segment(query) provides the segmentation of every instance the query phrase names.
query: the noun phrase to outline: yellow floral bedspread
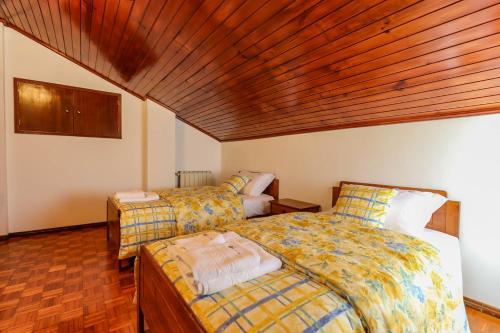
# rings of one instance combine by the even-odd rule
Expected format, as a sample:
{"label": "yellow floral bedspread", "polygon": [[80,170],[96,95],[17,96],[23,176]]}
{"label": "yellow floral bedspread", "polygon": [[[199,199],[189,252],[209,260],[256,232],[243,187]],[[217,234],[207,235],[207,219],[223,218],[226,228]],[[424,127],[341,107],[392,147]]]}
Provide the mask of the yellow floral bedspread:
{"label": "yellow floral bedspread", "polygon": [[119,260],[135,256],[141,244],[157,240],[169,238],[179,235],[220,227],[228,223],[245,219],[242,199],[233,193],[216,186],[205,186],[192,188],[176,188],[159,192],[160,200],[140,203],[120,203],[114,200],[116,207],[121,210],[120,221],[120,239]]}
{"label": "yellow floral bedspread", "polygon": [[245,214],[242,199],[237,195],[220,187],[212,186],[204,186],[193,188],[179,188],[166,190],[159,193],[161,199],[167,200],[173,207],[176,216],[177,226],[177,235],[187,234],[215,228],[223,226],[228,223],[245,219]]}
{"label": "yellow floral bedspread", "polygon": [[394,232],[343,222],[329,214],[293,213],[246,221],[226,226],[219,230],[232,230],[247,238],[252,239],[283,260],[284,269],[209,296],[195,297],[182,279],[173,260],[169,258],[166,249],[171,240],[156,242],[147,246],[165,272],[209,332],[236,332],[251,331],[279,332],[283,331],[368,332],[469,332],[463,304],[458,291],[452,288],[449,278],[442,269],[437,249],[425,242]]}

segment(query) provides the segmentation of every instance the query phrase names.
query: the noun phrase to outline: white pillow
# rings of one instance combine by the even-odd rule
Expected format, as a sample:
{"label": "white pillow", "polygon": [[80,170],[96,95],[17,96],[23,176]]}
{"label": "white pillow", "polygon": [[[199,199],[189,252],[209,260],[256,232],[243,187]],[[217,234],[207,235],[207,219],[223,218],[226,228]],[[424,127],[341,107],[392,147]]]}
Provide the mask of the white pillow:
{"label": "white pillow", "polygon": [[252,196],[257,196],[261,195],[266,188],[270,185],[275,178],[275,175],[271,173],[259,173],[247,171],[240,171],[239,174],[250,178],[250,182],[242,189],[241,193],[245,195]]}
{"label": "white pillow", "polygon": [[398,194],[394,197],[386,217],[384,228],[390,229],[399,232],[416,237],[420,237],[426,225],[430,220],[433,213],[441,207],[448,199],[436,193],[428,192],[414,191],[400,190]]}

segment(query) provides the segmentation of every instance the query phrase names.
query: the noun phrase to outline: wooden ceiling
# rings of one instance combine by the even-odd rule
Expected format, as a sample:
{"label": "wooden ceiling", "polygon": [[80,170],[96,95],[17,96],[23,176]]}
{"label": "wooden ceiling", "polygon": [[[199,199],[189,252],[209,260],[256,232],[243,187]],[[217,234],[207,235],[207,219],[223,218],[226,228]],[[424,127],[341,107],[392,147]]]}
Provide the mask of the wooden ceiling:
{"label": "wooden ceiling", "polygon": [[385,0],[295,0],[207,0],[0,0],[0,16],[10,26],[139,96],[151,98],[175,111],[178,117],[222,141],[244,139],[321,130],[500,112],[500,1],[482,0]]}

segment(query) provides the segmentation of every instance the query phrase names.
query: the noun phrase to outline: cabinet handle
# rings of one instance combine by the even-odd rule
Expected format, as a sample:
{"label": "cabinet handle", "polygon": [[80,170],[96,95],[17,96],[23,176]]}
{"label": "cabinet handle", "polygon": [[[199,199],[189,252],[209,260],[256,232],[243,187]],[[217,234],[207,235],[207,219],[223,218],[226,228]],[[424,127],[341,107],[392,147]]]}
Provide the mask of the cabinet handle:
{"label": "cabinet handle", "polygon": [[77,112],[76,110],[77,114],[81,114],[81,113],[78,109]]}
{"label": "cabinet handle", "polygon": [[71,111],[67,109],[66,108],[65,112],[68,113]]}

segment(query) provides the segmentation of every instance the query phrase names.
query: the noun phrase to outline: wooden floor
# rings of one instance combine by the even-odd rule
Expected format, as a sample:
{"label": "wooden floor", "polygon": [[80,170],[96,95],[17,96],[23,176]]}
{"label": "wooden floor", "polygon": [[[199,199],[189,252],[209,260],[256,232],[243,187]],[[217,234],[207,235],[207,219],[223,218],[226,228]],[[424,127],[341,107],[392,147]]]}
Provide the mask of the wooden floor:
{"label": "wooden floor", "polygon": [[[119,273],[106,247],[105,228],[100,227],[71,231],[66,231],[35,236],[11,238],[7,241],[0,241],[0,332],[135,332],[135,306],[132,302],[134,290],[133,272],[129,271]],[[472,332],[484,333],[500,332],[500,320],[468,308],[469,320]]]}
{"label": "wooden floor", "polygon": [[135,306],[132,302],[134,290],[133,272],[118,273],[106,245],[105,228],[99,227],[34,236],[14,238],[0,242],[0,332],[135,332]]}

